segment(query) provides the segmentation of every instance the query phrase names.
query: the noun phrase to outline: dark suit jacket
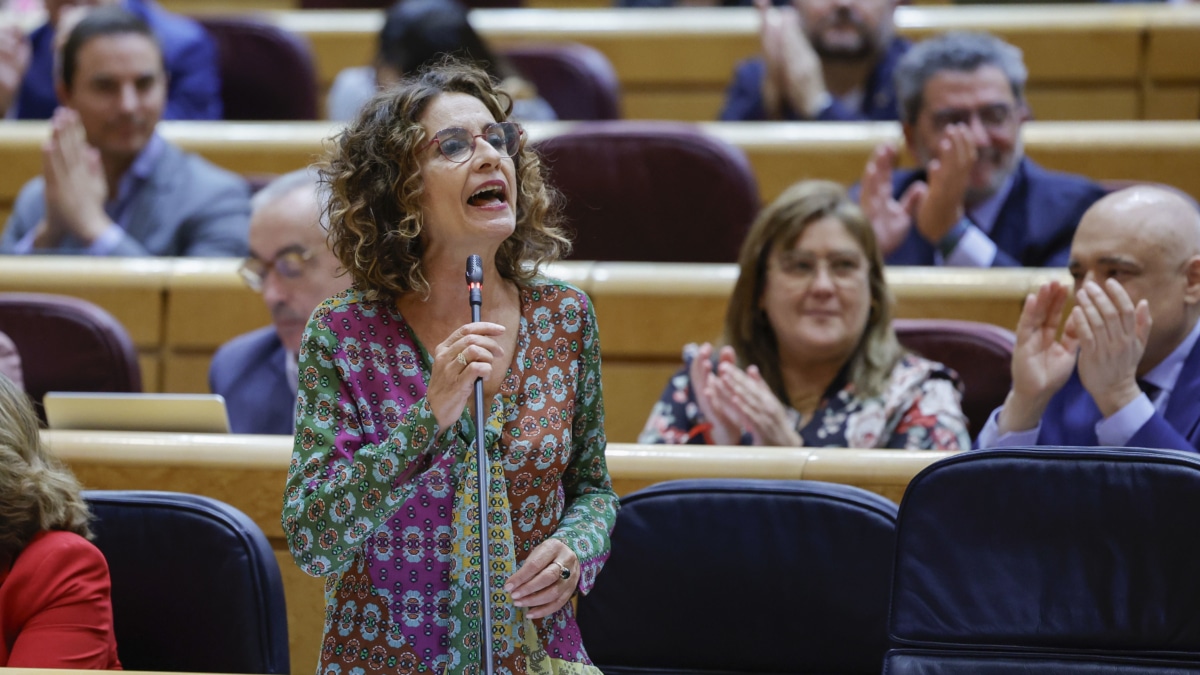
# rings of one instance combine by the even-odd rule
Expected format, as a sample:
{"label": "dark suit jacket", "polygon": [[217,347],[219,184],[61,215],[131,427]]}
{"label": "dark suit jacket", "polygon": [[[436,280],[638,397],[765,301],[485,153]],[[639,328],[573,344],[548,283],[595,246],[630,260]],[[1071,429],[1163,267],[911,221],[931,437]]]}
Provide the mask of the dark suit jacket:
{"label": "dark suit jacket", "polygon": [[[1164,412],[1156,412],[1134,435],[1128,443],[1129,447],[1172,449],[1196,452],[1200,449],[1200,342],[1188,356]],[[1101,420],[1102,415],[1091,397],[1083,387],[1076,372],[1063,388],[1051,400],[1043,417],[1038,438],[1038,445],[1098,446],[1094,426]]]}
{"label": "dark suit jacket", "polygon": [[225,397],[233,433],[293,435],[296,394],[288,378],[285,361],[288,356],[273,327],[269,326],[236,337],[220,347],[211,363],[209,375],[210,390]]}
{"label": "dark suit jacket", "polygon": [[[249,188],[244,179],[193,154],[187,153],[167,142],[148,179],[133,197],[130,220],[124,237],[110,255],[130,257],[143,256],[190,256],[241,257],[248,254]],[[16,245],[45,215],[45,178],[38,176],[25,185],[19,194],[0,242],[0,253],[11,253]],[[58,248],[34,252],[50,254],[86,254],[86,247],[77,239],[68,236]]]}
{"label": "dark suit jacket", "polygon": [[[1026,157],[1018,163],[1012,188],[998,215],[990,236],[999,248],[993,266],[1065,267],[1068,262],[1071,242],[1079,221],[1085,211],[1106,193],[1102,186],[1084,177],[1045,170]],[[894,265],[934,265],[934,246],[923,239],[914,227],[905,241],[887,258],[886,263]],[[913,183],[926,177],[924,170],[896,171],[893,176],[894,194],[897,198]]]}
{"label": "dark suit jacket", "polygon": [[[899,60],[912,44],[907,41],[897,38],[892,40],[887,51],[870,75],[865,85],[861,108],[857,110],[848,109],[836,101],[818,116],[817,121],[861,121],[865,120],[884,121],[897,120],[899,116],[893,77],[893,72]],[[765,63],[760,57],[742,61],[736,68],[734,78],[727,91],[727,98],[719,118],[724,121],[762,121],[767,119],[762,97],[762,83],[765,72]],[[799,116],[788,108],[785,103],[782,117],[787,120],[800,120]]]}
{"label": "dark suit jacket", "polygon": [[[192,19],[167,12],[150,0],[123,0],[124,7],[147,22],[160,44],[168,75],[168,98],[162,118],[188,120],[222,120],[222,105],[217,47],[205,29]],[[19,119],[49,119],[58,104],[54,83],[54,28],[47,23],[30,33],[31,58],[19,90],[16,115]]]}

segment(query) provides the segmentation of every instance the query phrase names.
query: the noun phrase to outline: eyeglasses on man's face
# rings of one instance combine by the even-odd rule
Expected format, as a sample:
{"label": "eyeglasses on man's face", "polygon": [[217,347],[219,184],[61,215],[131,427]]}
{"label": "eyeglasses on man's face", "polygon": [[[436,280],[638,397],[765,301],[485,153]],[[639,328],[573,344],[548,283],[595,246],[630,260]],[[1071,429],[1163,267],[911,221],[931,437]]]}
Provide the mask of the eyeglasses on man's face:
{"label": "eyeglasses on man's face", "polygon": [[257,292],[261,292],[267,274],[273,269],[281,278],[294,279],[303,275],[306,264],[316,253],[297,244],[280,250],[270,261],[265,261],[253,255],[246,258],[242,263],[239,269],[239,273],[243,281],[248,287]]}
{"label": "eyeglasses on man's face", "polygon": [[1006,129],[1009,123],[1016,117],[1019,110],[1017,106],[1005,103],[996,103],[982,106],[976,109],[969,109],[951,108],[934,111],[931,115],[932,126],[938,133],[953,125],[959,124],[970,127],[976,117],[984,128],[993,131]]}
{"label": "eyeglasses on man's face", "polygon": [[472,134],[464,128],[452,127],[437,132],[425,148],[436,143],[443,156],[454,163],[464,163],[473,156],[477,138],[483,138],[501,157],[513,157],[519,152],[523,130],[517,122],[499,122],[487,125],[481,134]]}

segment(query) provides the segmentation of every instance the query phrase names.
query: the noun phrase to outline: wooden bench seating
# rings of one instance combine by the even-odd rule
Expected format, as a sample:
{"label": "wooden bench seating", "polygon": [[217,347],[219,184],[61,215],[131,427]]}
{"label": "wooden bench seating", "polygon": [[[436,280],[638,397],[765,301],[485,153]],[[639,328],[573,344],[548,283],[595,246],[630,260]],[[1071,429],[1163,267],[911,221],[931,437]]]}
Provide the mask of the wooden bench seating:
{"label": "wooden bench seating", "polygon": [[[292,447],[289,436],[259,436],[50,431],[43,434],[50,450],[66,461],[87,489],[149,489],[185,492],[210,496],[239,508],[250,516],[270,538],[282,571],[287,605],[292,673],[308,675],[316,665],[324,613],[323,580],[304,575],[292,561],[284,541],[280,523],[283,488]],[[626,494],[649,484],[677,478],[728,477],[823,480],[865,487],[898,502],[908,483],[921,469],[949,453],[898,451],[671,447],[610,444],[606,455],[617,494]]]}
{"label": "wooden bench seating", "polygon": [[[948,30],[987,30],[1022,48],[1030,74],[1029,98],[1039,119],[1195,119],[1200,112],[1200,72],[1194,68],[1196,44],[1191,31],[1200,21],[1199,8],[1158,5],[906,6],[896,11],[898,33],[913,40]],[[576,41],[600,49],[614,65],[622,86],[624,115],[628,118],[702,120],[716,119],[736,62],[759,52],[757,16],[751,8],[623,9],[475,10],[471,20],[484,37],[499,47],[524,42]],[[320,87],[324,92],[340,69],[370,63],[383,13],[372,11],[282,11],[265,13],[272,22],[306,36],[314,48]]]}
{"label": "wooden bench seating", "polygon": [[[1028,122],[1023,129],[1027,155],[1047,168],[1083,174],[1098,180],[1115,179],[1170,183],[1200,200],[1200,122]],[[857,180],[870,151],[881,142],[901,143],[900,126],[894,123],[710,123],[699,124],[702,129],[744,150],[755,172],[764,204],[779,194],[788,185],[803,178],[825,178],[849,184]],[[201,123],[173,122],[160,125],[164,136],[188,150],[199,153],[219,165],[242,174],[283,173],[307,165],[320,156],[327,140],[339,127],[326,122],[269,124],[263,123]],[[6,159],[0,166],[0,217],[6,218],[21,187],[41,170],[40,145],[49,133],[43,122],[15,122],[0,125],[0,152]],[[559,122],[526,124],[530,137],[535,140],[564,132],[572,124]]]}
{"label": "wooden bench seating", "polygon": [[[39,258],[6,258],[0,268],[0,291],[52,292],[79,296],[105,307],[128,327],[140,351],[145,387],[150,391],[207,392],[207,373],[213,352],[229,338],[268,324],[271,319],[260,297],[243,286],[236,272],[239,260],[126,260]],[[586,290],[595,303],[601,334],[608,438],[615,442],[633,442],[666,382],[681,364],[681,347],[688,342],[714,340],[720,336],[727,299],[736,277],[735,265],[674,265],[568,262],[554,266],[549,272]],[[1063,270],[894,268],[887,272],[900,317],[969,319],[1013,328],[1025,294],[1050,278],[1070,281]]]}

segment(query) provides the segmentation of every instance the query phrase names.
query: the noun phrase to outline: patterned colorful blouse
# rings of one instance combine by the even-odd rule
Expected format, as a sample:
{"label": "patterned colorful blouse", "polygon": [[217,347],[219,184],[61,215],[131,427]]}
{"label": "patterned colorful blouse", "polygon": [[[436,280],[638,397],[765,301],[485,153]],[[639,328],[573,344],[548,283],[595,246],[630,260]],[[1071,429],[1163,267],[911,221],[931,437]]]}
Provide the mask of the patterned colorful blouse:
{"label": "patterned colorful blouse", "polygon": [[[479,545],[477,464],[470,404],[449,430],[440,429],[425,397],[432,359],[393,305],[369,301],[353,288],[320,304],[310,321],[300,354],[297,435],[285,493],[282,525],[295,560],[308,574],[326,576],[326,613],[319,671],[325,675],[375,673],[479,673],[481,576]],[[606,469],[599,343],[591,302],[582,291],[561,282],[539,279],[520,290],[521,314],[516,356],[491,405],[484,435],[490,456],[489,481],[493,642],[498,674],[598,673],[583,650],[571,602],[546,619],[530,620],[501,587],[534,547],[549,537],[560,539],[577,554],[581,567],[579,592],[588,593],[606,557],[618,503]]]}
{"label": "patterned colorful blouse", "polygon": [[[799,413],[789,407],[788,413],[805,447],[827,447],[955,450],[970,448],[966,419],[961,409],[961,384],[956,373],[940,364],[908,353],[896,364],[880,395],[872,397],[857,397],[854,386],[841,377],[831,385],[811,418],[803,424]],[[638,439],[639,443],[708,444],[707,424],[695,401],[688,371],[694,344],[685,349],[685,367],[670,379]],[[741,444],[751,444],[750,434],[744,434]]]}

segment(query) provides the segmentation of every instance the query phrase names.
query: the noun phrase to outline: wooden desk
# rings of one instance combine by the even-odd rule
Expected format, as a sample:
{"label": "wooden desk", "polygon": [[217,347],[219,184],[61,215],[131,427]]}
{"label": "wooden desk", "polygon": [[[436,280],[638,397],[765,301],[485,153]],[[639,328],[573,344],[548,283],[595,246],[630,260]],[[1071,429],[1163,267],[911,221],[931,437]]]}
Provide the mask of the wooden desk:
{"label": "wooden desk", "polygon": [[[471,22],[490,43],[500,46],[531,42],[581,42],[597,48],[612,61],[623,90],[623,112],[627,118],[702,120],[716,119],[736,62],[759,53],[758,19],[752,8],[601,9],[566,9],[474,10]],[[1138,119],[1142,117],[1144,36],[1151,21],[1170,26],[1200,15],[1196,8],[1139,5],[1033,5],[1025,6],[909,6],[897,8],[895,17],[898,33],[913,40],[949,30],[988,30],[1021,48],[1030,73],[1029,98],[1039,119]],[[368,64],[374,56],[375,39],[384,17],[378,11],[312,12],[268,12],[271,22],[306,36],[313,46],[322,92],[342,68]]]}
{"label": "wooden desk", "polygon": [[[1086,175],[1098,180],[1115,179],[1150,181],[1172,184],[1200,200],[1200,122],[1028,122],[1023,129],[1026,153],[1047,168]],[[881,142],[901,143],[900,125],[892,123],[709,123],[699,124],[700,128],[744,150],[757,177],[763,203],[773,200],[787,185],[805,178],[826,178],[847,184],[857,181],[870,151]],[[228,169],[243,174],[282,173],[308,165],[322,154],[324,142],[339,128],[328,123],[218,123],[170,122],[161,124],[162,136]],[[22,185],[40,172],[40,144],[48,132],[44,122],[14,122],[0,125],[0,150],[6,161],[0,165],[0,217],[6,218]],[[533,141],[562,133],[573,123],[530,123],[525,127]]]}
{"label": "wooden desk", "polygon": [[[292,673],[309,675],[317,662],[324,614],[323,581],[303,574],[290,558],[280,524],[283,488],[291,453],[292,439],[281,436],[260,436],[43,431],[43,437],[51,451],[67,462],[86,489],[146,489],[185,492],[213,497],[237,507],[253,519],[270,539],[283,575],[287,607]],[[949,453],[822,449],[705,448],[609,444],[606,456],[618,495],[669,479],[719,477],[822,480],[860,486],[898,501],[915,473]]]}
{"label": "wooden desk", "polygon": [[[239,259],[122,260],[39,257],[6,259],[0,270],[0,291],[49,292],[83,297],[110,311],[127,327],[139,349],[145,387],[148,391],[207,392],[207,372],[215,349],[235,336],[269,324],[270,318],[260,296],[243,286],[236,272]],[[728,296],[738,275],[735,265],[616,263],[564,262],[547,268],[547,273],[575,284],[590,295],[596,308],[601,336],[607,431],[610,442],[634,441],[669,377],[680,367],[683,344],[720,339]],[[1024,296],[1048,279],[1070,280],[1063,270],[890,268],[887,273],[900,317],[969,319],[1013,328]]]}

